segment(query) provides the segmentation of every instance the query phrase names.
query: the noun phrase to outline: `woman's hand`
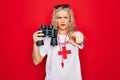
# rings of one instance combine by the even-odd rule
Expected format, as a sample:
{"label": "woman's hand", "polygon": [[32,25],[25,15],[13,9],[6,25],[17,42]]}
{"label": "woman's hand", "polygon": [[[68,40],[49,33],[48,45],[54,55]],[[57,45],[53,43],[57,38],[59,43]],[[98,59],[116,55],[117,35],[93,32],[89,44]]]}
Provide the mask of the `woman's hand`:
{"label": "woman's hand", "polygon": [[43,56],[41,56],[38,46],[36,45],[36,41],[44,40],[43,39],[42,35],[43,36],[45,35],[42,33],[43,32],[39,30],[39,31],[34,32],[33,37],[34,42],[33,46],[33,50],[32,57],[34,64],[37,65],[43,60]]}
{"label": "woman's hand", "polygon": [[38,30],[40,31],[36,31],[33,35],[34,44],[35,43],[37,42],[35,41],[39,41],[43,40],[43,37],[41,37],[45,35],[41,32],[43,31]]}
{"label": "woman's hand", "polygon": [[82,33],[77,31],[78,32],[74,32],[70,34],[70,43],[75,46],[77,46],[83,42],[84,41],[84,37]]}

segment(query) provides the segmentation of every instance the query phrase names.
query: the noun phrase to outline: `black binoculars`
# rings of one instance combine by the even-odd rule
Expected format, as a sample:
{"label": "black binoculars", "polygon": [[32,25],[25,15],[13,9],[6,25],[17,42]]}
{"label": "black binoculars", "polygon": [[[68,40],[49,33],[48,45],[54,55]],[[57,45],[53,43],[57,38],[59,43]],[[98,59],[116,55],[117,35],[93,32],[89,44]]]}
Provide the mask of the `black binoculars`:
{"label": "black binoculars", "polygon": [[[57,40],[57,30],[53,29],[53,25],[49,25],[47,29],[46,25],[42,24],[40,29],[44,35],[44,36],[39,36],[42,37],[46,37],[46,36],[51,37],[51,41],[50,44],[51,46],[55,46],[58,45]],[[44,41],[42,40],[40,41],[36,41],[36,45],[39,46],[44,45]]]}

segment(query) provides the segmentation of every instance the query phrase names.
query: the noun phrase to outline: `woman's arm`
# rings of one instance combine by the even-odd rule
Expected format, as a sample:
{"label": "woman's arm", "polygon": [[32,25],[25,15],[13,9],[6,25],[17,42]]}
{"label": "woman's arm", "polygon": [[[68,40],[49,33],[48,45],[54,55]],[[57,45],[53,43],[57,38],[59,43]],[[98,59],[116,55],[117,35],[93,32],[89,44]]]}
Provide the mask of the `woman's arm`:
{"label": "woman's arm", "polygon": [[[34,39],[33,47],[33,51],[32,56],[33,62],[36,66],[37,65],[43,60],[42,54],[41,56],[38,46],[36,45],[36,41],[41,40],[43,40],[43,37],[40,37],[41,36],[44,34],[37,34],[42,32],[40,31],[36,31],[33,35],[33,41]],[[38,36],[39,36],[39,37],[38,37]]]}
{"label": "woman's arm", "polygon": [[43,60],[43,58],[40,54],[38,49],[38,45],[37,47],[35,43],[33,45],[33,51],[32,56],[33,62],[36,66],[37,65]]}

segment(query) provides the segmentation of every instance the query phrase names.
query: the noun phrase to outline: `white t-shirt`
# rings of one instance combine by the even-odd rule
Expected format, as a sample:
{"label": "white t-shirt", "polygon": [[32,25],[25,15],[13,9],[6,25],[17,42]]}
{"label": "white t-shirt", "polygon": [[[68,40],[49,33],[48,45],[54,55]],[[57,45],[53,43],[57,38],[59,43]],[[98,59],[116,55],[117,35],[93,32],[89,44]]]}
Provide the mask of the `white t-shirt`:
{"label": "white t-shirt", "polygon": [[[46,76],[45,80],[82,80],[81,74],[81,70],[79,58],[79,54],[78,50],[79,48],[81,49],[83,48],[83,44],[79,46],[73,46],[72,44],[68,43],[69,37],[64,35],[58,35],[59,39],[59,43],[58,45],[53,47],[53,46],[50,45],[51,39],[52,38],[46,37],[44,39],[44,45],[39,47],[39,49],[40,53],[43,57],[47,55],[46,68]],[[62,48],[65,45],[63,44],[65,41],[66,39],[66,43],[67,42],[65,46],[66,46],[66,50],[71,50],[71,53],[67,54],[67,55],[66,59],[62,58],[62,55],[58,55],[58,53]],[[62,64],[62,59],[64,63],[64,67],[62,67],[61,62]]]}

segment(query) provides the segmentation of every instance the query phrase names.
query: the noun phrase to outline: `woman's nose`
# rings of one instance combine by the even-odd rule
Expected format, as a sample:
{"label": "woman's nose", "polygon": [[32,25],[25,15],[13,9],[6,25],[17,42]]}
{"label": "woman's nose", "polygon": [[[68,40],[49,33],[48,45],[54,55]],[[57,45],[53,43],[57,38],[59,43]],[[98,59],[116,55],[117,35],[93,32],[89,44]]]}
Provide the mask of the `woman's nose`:
{"label": "woman's nose", "polygon": [[64,23],[66,21],[63,19],[61,19],[61,22]]}

